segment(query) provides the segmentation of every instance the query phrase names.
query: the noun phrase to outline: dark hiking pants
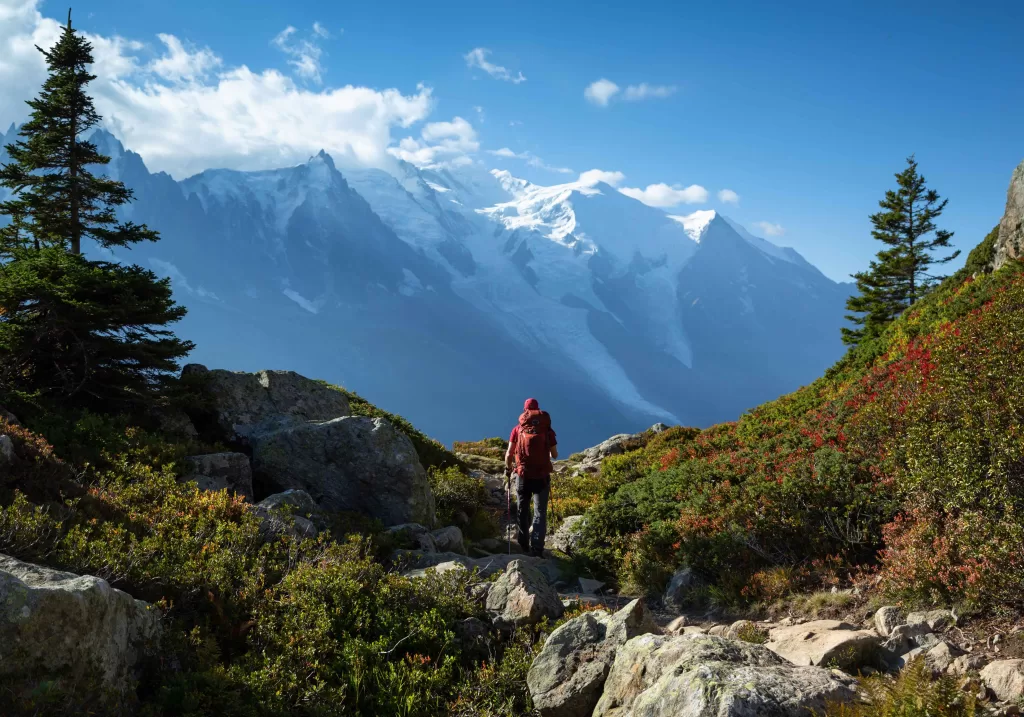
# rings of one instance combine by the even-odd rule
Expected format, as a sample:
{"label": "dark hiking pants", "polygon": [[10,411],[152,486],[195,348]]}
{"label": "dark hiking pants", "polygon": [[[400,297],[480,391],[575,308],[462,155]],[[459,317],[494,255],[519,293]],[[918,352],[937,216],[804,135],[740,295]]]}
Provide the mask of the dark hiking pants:
{"label": "dark hiking pants", "polygon": [[[543,551],[545,541],[547,524],[546,516],[550,485],[550,477],[534,479],[517,478],[517,514],[518,542],[525,551],[533,550],[538,552]],[[532,503],[532,530],[531,534],[531,501]]]}

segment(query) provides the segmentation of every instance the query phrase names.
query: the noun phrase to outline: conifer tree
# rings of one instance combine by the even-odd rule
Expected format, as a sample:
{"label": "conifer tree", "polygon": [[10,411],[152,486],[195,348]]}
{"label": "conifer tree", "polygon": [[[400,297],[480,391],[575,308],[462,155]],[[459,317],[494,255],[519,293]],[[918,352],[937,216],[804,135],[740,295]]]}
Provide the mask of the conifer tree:
{"label": "conifer tree", "polygon": [[46,58],[49,74],[38,97],[28,103],[32,110],[30,119],[20,130],[21,139],[6,147],[12,162],[0,168],[0,183],[16,193],[11,199],[0,204],[0,214],[11,216],[11,223],[0,231],[0,252],[8,253],[12,247],[30,245],[37,249],[47,245],[65,247],[73,254],[82,254],[82,238],[90,237],[103,247],[124,246],[141,241],[157,241],[158,234],[144,226],[117,222],[116,208],[130,201],[133,193],[120,182],[91,174],[90,167],[107,164],[109,159],[99,153],[95,145],[83,138],[86,132],[96,126],[100,119],[85,86],[95,78],[88,70],[93,61],[91,44],[72,29],[70,10],[68,21],[57,44],[49,50],[38,48]]}
{"label": "conifer tree", "polygon": [[20,130],[20,140],[7,146],[11,161],[0,168],[0,184],[13,192],[0,209],[10,220],[0,231],[0,394],[6,401],[64,403],[108,410],[124,410],[150,404],[160,396],[180,359],[193,348],[164,327],[183,318],[186,310],[174,303],[169,282],[138,266],[88,259],[82,252],[86,237],[102,247],[127,247],[139,241],[156,241],[160,236],[145,226],[118,222],[115,209],[131,200],[133,194],[121,182],[91,173],[90,167],[110,162],[82,134],[96,125],[100,119],[85,88],[94,77],[88,69],[92,59],[90,44],[72,29],[70,16],[58,44],[44,53],[50,72],[39,96],[30,102],[31,118]]}
{"label": "conifer tree", "polygon": [[871,263],[867,271],[855,274],[859,294],[848,299],[847,309],[855,314],[845,317],[860,328],[842,328],[844,342],[853,345],[877,337],[885,327],[927,293],[937,283],[946,277],[930,274],[931,265],[948,263],[959,255],[959,250],[939,259],[933,256],[934,250],[949,248],[953,233],[936,227],[935,221],[942,213],[948,202],[927,186],[925,178],[918,172],[918,164],[912,155],[907,160],[907,168],[896,175],[897,189],[888,191],[879,205],[882,210],[870,216],[873,227],[872,236],[886,245]]}

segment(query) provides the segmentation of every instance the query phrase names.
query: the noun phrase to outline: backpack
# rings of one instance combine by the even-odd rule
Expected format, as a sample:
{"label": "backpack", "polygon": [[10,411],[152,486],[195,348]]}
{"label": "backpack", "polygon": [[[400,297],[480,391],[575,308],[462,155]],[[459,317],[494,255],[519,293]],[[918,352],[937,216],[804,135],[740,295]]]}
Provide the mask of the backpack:
{"label": "backpack", "polygon": [[550,459],[550,447],[548,443],[548,437],[551,427],[550,415],[546,412],[538,410],[528,410],[521,415],[519,421],[519,430],[516,442],[515,460],[518,475],[524,479],[537,478],[543,478],[549,476],[552,470]]}

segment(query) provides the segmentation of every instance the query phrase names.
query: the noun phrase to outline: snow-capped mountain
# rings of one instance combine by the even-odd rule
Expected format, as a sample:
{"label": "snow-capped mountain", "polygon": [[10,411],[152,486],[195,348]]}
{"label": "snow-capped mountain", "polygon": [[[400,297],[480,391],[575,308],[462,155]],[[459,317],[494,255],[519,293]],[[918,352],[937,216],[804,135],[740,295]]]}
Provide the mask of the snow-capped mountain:
{"label": "snow-capped mountain", "polygon": [[136,191],[130,218],[159,230],[164,240],[121,255],[172,279],[179,299],[190,310],[179,331],[199,345],[193,360],[234,369],[288,368],[343,384],[404,415],[445,441],[505,433],[527,394],[537,396],[552,413],[564,446],[573,449],[659,420],[701,425],[734,418],[743,410],[809,382],[842,353],[839,331],[849,287],[830,281],[791,249],[779,248],[711,210],[676,217],[643,204],[602,183],[582,180],[544,188],[502,172],[477,169],[425,170],[401,162],[392,170],[339,168],[324,152],[297,166],[257,173],[210,169],[178,183],[166,174],[147,172],[142,159],[104,131],[93,139],[112,160],[105,170]]}

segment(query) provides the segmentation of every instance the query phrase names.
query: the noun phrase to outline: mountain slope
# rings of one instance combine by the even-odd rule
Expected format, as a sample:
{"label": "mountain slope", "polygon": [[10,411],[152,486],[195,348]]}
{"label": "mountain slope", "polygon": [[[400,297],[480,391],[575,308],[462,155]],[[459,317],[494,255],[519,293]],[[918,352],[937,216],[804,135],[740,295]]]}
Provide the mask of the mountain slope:
{"label": "mountain slope", "polygon": [[627,197],[606,184],[579,181],[541,188],[502,172],[422,170],[402,162],[392,171],[340,168],[323,152],[298,166],[260,172],[209,170],[180,182],[147,171],[142,159],[103,131],[94,139],[114,161],[104,170],[118,176],[137,192],[129,216],[160,230],[165,241],[124,255],[172,278],[182,301],[191,309],[182,331],[201,346],[195,360],[242,370],[284,366],[344,384],[407,416],[444,440],[504,432],[525,395],[536,395],[553,413],[567,447],[578,447],[606,435],[662,421],[706,425],[799,386],[841,355],[838,327],[848,287],[829,281],[795,253],[754,237],[713,212],[675,218]]}

